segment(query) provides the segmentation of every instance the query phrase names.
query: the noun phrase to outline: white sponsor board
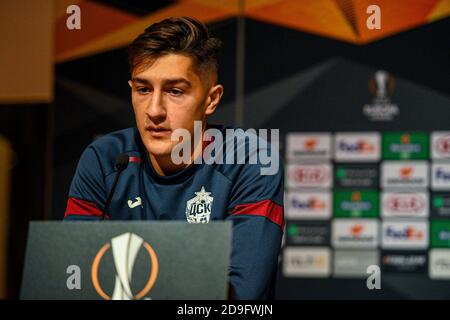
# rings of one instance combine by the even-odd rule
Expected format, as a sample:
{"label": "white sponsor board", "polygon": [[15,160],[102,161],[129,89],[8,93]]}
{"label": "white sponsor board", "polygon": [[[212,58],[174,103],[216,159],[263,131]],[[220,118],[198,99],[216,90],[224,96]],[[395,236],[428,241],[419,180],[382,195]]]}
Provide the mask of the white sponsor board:
{"label": "white sponsor board", "polygon": [[450,159],[450,131],[435,131],[437,132],[432,132],[431,137],[430,153],[431,155],[432,159],[436,160],[445,159]]}
{"label": "white sponsor board", "polygon": [[427,188],[429,184],[428,165],[428,161],[384,161],[381,166],[381,186],[384,188]]}
{"label": "white sponsor board", "polygon": [[322,159],[329,160],[331,157],[331,133],[310,133],[292,132],[288,134],[286,139],[287,147],[286,151],[287,153],[287,159],[291,161],[296,160],[318,159]]}
{"label": "white sponsor board", "polygon": [[333,275],[336,277],[348,277],[367,278],[367,268],[372,265],[379,265],[379,252],[376,250],[366,250],[337,250],[334,252]]}
{"label": "white sponsor board", "polygon": [[285,203],[286,213],[286,218],[291,219],[328,219],[331,217],[332,197],[330,192],[300,192],[290,191],[286,193]]}
{"label": "white sponsor board", "polygon": [[289,164],[287,167],[287,183],[289,188],[330,188],[332,185],[332,168],[331,164]]}
{"label": "white sponsor board", "polygon": [[429,274],[430,278],[435,279],[450,279],[450,249],[430,249],[429,266]]}
{"label": "white sponsor board", "polygon": [[431,188],[434,190],[450,190],[450,164],[448,163],[434,163],[432,164],[431,175]]}
{"label": "white sponsor board", "polygon": [[330,249],[327,247],[285,247],[283,251],[283,275],[286,277],[327,277],[331,274],[330,263]]}
{"label": "white sponsor board", "polygon": [[350,218],[348,219],[334,219],[332,223],[332,243],[334,247],[339,248],[373,248],[377,247],[379,240],[378,241],[379,225],[377,219],[356,219]]}
{"label": "white sponsor board", "polygon": [[399,218],[406,217],[408,218],[413,217],[424,218],[428,217],[429,213],[429,194],[426,192],[382,192],[382,216],[388,218]]}
{"label": "white sponsor board", "polygon": [[356,133],[336,133],[335,138],[334,151],[335,149],[335,159],[339,162],[375,162],[379,160],[381,155],[380,134],[376,132],[360,132]]}
{"label": "white sponsor board", "polygon": [[428,247],[429,239],[429,225],[427,221],[407,220],[400,221],[382,221],[382,248],[389,249],[425,249]]}

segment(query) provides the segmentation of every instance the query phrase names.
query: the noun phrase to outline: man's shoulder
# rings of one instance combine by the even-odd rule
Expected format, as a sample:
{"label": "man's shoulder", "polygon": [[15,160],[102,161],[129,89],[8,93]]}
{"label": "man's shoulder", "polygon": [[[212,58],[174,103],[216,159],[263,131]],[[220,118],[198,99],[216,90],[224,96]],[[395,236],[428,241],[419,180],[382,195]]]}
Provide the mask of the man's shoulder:
{"label": "man's shoulder", "polygon": [[140,138],[138,130],[134,127],[128,128],[112,132],[104,135],[96,139],[88,145],[80,161],[80,166],[92,166],[91,160],[92,161],[96,158],[100,165],[105,176],[114,171],[114,164],[118,155],[123,153],[127,153],[131,156],[139,156],[140,150]]}
{"label": "man's shoulder", "polygon": [[109,152],[116,153],[116,155],[120,153],[138,151],[139,149],[139,133],[136,127],[133,127],[128,128],[112,132],[104,135],[94,140],[89,146],[93,148],[99,152]]}

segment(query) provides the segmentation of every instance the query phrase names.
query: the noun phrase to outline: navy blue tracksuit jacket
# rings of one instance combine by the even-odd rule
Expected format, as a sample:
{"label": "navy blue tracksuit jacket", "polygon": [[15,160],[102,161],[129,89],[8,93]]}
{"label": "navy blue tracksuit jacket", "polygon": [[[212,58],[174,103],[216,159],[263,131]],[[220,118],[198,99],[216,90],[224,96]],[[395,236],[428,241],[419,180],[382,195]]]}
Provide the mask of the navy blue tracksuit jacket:
{"label": "navy blue tracksuit jacket", "polygon": [[[142,142],[137,128],[133,127],[108,134],[96,140],[87,147],[80,158],[70,189],[64,220],[99,220],[115,176],[114,164],[118,154],[125,153],[129,155],[130,162],[120,178],[106,217],[112,220],[182,220],[192,223],[204,223],[213,220],[228,220],[233,222],[232,256],[229,269],[230,283],[236,299],[264,299],[272,297],[284,225],[283,198],[284,173],[282,163],[276,175],[260,175],[261,164],[214,164],[192,165],[173,175],[160,177],[153,169],[147,152]],[[234,151],[250,145],[246,143],[241,145],[236,144]],[[247,159],[249,154],[259,151],[255,149],[247,151]],[[223,132],[225,137],[225,127],[217,127]],[[226,151],[224,147],[224,160]]]}

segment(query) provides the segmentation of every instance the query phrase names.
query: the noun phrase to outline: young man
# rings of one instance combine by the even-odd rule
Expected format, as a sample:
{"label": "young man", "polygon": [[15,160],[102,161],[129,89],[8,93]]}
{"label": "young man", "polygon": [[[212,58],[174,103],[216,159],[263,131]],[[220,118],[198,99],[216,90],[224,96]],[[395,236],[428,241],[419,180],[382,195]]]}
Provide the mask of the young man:
{"label": "young man", "polygon": [[[195,139],[195,123],[200,124],[204,131],[207,126],[207,117],[215,111],[223,94],[223,86],[217,83],[217,63],[220,41],[210,35],[205,25],[191,18],[182,17],[166,19],[149,27],[131,43],[128,50],[131,73],[130,87],[137,128],[131,128],[111,133],[91,143],[82,155],[70,188],[68,203],[65,215],[65,220],[97,220],[101,217],[115,177],[115,161],[118,154],[126,153],[129,158],[128,166],[121,175],[106,215],[106,219],[127,220],[156,220],[160,219],[183,220],[192,223],[216,220],[228,220],[233,222],[233,235],[232,252],[229,274],[233,297],[239,299],[262,299],[272,297],[279,253],[284,225],[283,206],[283,172],[281,164],[274,175],[261,175],[261,164],[241,164],[206,163],[196,164],[195,160],[202,156],[205,146],[202,140]],[[173,161],[172,152],[180,140],[171,138],[176,131],[182,129],[191,134],[189,162]],[[224,151],[228,154],[245,150],[247,160],[260,151],[246,141]],[[217,125],[216,130],[225,134],[225,128]],[[199,205],[192,205],[192,199],[196,199]]]}

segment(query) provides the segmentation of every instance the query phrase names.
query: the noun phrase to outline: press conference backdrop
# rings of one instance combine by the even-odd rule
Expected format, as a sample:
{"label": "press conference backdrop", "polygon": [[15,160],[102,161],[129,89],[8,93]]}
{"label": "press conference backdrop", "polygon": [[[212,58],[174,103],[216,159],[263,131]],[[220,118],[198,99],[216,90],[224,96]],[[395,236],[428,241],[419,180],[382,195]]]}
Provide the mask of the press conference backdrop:
{"label": "press conference backdrop", "polygon": [[[286,110],[287,118],[280,114],[273,120],[290,129],[285,141],[286,169],[286,193],[285,204],[287,225],[278,294],[283,298],[436,298],[449,298],[450,270],[450,133],[447,120],[450,116],[450,99],[387,72],[342,60],[336,60],[315,84],[311,85],[296,103],[311,106],[301,114],[303,119],[328,119],[335,122],[322,125],[322,120],[309,125],[305,120],[299,131]],[[366,285],[367,268],[374,264],[381,268],[381,290],[369,290]],[[331,83],[342,83],[344,74],[347,83],[326,91],[329,97],[323,97],[323,87],[332,88]],[[328,105],[345,106],[325,109],[319,106],[328,99]]]}
{"label": "press conference backdrop", "polygon": [[[150,23],[172,15],[191,15],[207,23],[213,32],[225,42],[220,62],[219,79],[225,88],[224,100],[209,122],[235,125],[239,123],[246,128],[279,128],[282,136],[282,153],[286,161],[286,190],[285,211],[287,223],[277,285],[277,298],[450,298],[450,247],[449,240],[450,163],[449,159],[450,105],[450,23],[448,2],[436,0],[412,1],[293,1],[275,0],[262,3],[243,1],[244,7],[215,1],[213,5],[198,1],[149,2],[126,5],[118,1],[80,1],[80,7],[86,18],[80,31],[70,32],[64,28],[65,18],[62,10],[56,21],[56,68],[53,214],[59,220],[64,212],[67,193],[78,159],[86,145],[100,135],[132,125],[134,121],[130,103],[125,45]],[[368,4],[380,5],[382,19],[381,30],[369,30],[366,26]],[[367,265],[378,265],[381,269],[381,290],[369,290],[366,285]],[[92,23],[98,15],[104,17],[101,26]],[[243,76],[234,70],[243,64]]]}

